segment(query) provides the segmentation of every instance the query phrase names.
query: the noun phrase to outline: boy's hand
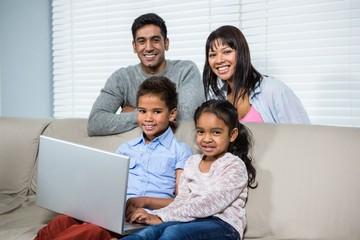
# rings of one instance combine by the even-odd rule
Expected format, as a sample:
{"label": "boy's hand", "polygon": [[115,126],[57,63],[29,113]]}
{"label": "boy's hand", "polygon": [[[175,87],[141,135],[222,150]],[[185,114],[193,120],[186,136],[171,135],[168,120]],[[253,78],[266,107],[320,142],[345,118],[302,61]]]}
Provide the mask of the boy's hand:
{"label": "boy's hand", "polygon": [[143,208],[147,207],[147,200],[146,202],[147,198],[145,197],[132,197],[134,198],[129,198],[126,203],[126,207],[130,207]]}
{"label": "boy's hand", "polygon": [[127,221],[129,221],[130,218],[134,211],[138,208],[147,208],[146,197],[135,197],[133,198],[129,198],[126,203],[126,211],[125,216]]}
{"label": "boy's hand", "polygon": [[140,208],[139,208],[134,211],[129,220],[131,222],[135,222],[144,224],[153,225],[162,223],[162,221],[158,216],[151,214],[147,213],[144,209]]}

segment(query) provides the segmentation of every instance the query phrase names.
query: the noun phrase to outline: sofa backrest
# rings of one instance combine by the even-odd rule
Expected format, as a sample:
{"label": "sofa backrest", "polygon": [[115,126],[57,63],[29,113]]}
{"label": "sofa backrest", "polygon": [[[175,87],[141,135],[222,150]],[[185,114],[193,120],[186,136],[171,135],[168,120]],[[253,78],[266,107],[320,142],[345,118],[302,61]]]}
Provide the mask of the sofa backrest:
{"label": "sofa backrest", "polygon": [[248,227],[245,234],[245,239],[360,239],[360,190],[360,128],[321,126],[313,125],[309,126],[301,125],[265,124],[250,123],[246,125],[252,130],[255,141],[254,154],[257,171],[258,188],[250,190],[247,205]]}
{"label": "sofa backrest", "polygon": [[[81,119],[57,119],[52,122],[46,129],[43,134],[50,137],[58,138],[64,140],[97,148],[107,151],[111,152],[115,152],[119,145],[125,142],[140,136],[141,132],[140,128],[136,128],[127,132],[121,134],[102,136],[89,137],[87,133],[87,119],[79,118]],[[178,128],[176,129],[175,136],[179,139],[193,147],[193,151],[196,151],[194,136],[195,136],[194,125],[191,121],[185,121],[180,123]]]}

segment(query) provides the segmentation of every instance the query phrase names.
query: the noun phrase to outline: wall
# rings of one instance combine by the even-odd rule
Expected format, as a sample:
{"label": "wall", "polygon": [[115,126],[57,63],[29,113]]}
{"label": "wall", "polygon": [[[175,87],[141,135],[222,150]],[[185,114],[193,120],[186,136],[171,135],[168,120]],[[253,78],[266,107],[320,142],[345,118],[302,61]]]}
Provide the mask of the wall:
{"label": "wall", "polygon": [[51,0],[0,0],[0,116],[29,117],[52,117],[52,74],[51,51]]}

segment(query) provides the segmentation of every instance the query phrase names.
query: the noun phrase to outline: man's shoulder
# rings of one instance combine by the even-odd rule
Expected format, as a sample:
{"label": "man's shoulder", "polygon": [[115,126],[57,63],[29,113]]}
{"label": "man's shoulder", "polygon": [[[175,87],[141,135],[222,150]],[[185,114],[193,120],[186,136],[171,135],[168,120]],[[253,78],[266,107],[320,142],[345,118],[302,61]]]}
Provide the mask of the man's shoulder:
{"label": "man's shoulder", "polygon": [[131,65],[119,68],[112,73],[109,78],[110,81],[114,81],[117,83],[118,83],[120,78],[121,82],[128,82],[133,79],[135,78],[142,77],[141,75],[141,71],[138,69],[140,68],[139,64],[135,65]]}
{"label": "man's shoulder", "polygon": [[196,65],[193,61],[189,60],[167,60],[167,64],[168,62],[169,66],[173,66],[178,68],[179,67],[189,67],[189,68],[194,66]]}
{"label": "man's shoulder", "polygon": [[136,64],[134,65],[124,66],[117,69],[114,73],[118,74],[122,74],[127,73],[125,74],[130,73],[132,73],[140,68],[140,64]]}

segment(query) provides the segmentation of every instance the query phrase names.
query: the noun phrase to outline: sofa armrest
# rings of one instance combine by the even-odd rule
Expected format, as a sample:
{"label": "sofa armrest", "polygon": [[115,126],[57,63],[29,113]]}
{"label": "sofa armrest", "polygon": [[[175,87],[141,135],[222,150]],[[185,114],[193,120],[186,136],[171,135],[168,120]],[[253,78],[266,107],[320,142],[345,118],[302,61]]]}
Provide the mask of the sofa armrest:
{"label": "sofa armrest", "polygon": [[0,117],[0,130],[1,134],[0,143],[0,193],[5,194],[22,194],[26,195],[29,191],[31,182],[30,181],[34,172],[37,154],[38,151],[39,137],[51,120],[47,119],[16,118]]}

